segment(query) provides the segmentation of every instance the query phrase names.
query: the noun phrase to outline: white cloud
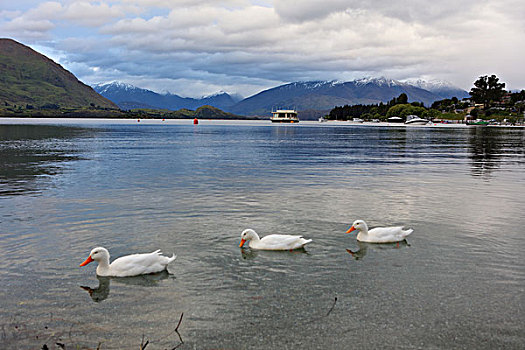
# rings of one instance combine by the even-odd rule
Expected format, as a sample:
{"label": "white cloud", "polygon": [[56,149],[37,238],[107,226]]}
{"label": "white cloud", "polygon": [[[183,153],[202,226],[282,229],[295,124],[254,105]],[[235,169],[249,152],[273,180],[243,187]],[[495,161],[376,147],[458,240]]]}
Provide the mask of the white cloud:
{"label": "white cloud", "polygon": [[40,4],[35,8],[31,8],[26,11],[6,11],[1,13],[6,15],[6,17],[0,17],[0,29],[4,34],[6,36],[11,36],[25,38],[32,40],[46,39],[50,38],[49,32],[57,27],[54,21],[56,18],[56,13],[61,11],[61,4],[54,2],[45,2]]}
{"label": "white cloud", "polygon": [[434,1],[420,0],[400,0],[396,1],[384,0],[325,0],[321,1],[315,0],[301,0],[300,3],[295,0],[275,0],[274,4],[276,11],[283,19],[299,21],[309,21],[321,19],[333,13],[366,11],[370,13],[375,13],[387,17],[399,19],[408,22],[427,22],[446,18],[459,14],[465,15],[474,7],[487,2],[489,0],[464,0],[459,4],[454,0],[438,0]]}
{"label": "white cloud", "polygon": [[110,6],[109,4],[101,2],[97,4],[93,4],[87,1],[76,1],[67,5],[64,9],[62,17],[64,19],[72,21],[80,25],[96,27],[103,25],[114,19],[124,16],[123,10],[117,6]]}

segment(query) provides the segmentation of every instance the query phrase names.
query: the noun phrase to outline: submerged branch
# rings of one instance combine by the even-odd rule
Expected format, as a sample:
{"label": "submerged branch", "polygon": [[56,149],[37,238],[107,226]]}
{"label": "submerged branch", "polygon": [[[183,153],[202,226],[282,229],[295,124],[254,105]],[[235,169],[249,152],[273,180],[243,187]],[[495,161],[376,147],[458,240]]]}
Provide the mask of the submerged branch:
{"label": "submerged branch", "polygon": [[328,312],[327,313],[325,317],[329,315],[333,310],[336,304],[337,300],[337,295],[334,300],[334,302],[332,306]]}
{"label": "submerged branch", "polygon": [[182,321],[182,320],[184,313],[181,313],[181,315],[178,323],[175,329],[176,330],[174,331],[178,333],[178,329]]}
{"label": "submerged branch", "polygon": [[140,350],[144,350],[149,343],[149,340],[146,341],[146,343],[144,343],[144,335],[143,333],[140,347]]}
{"label": "submerged branch", "polygon": [[306,322],[305,323],[305,324],[309,324],[315,322],[317,322],[330,315],[330,314],[334,309],[336,305],[337,301],[337,295],[334,299],[333,303],[331,307],[325,315],[322,315],[314,318]]}
{"label": "submerged branch", "polygon": [[[176,333],[178,336],[180,343],[171,349],[172,350],[176,349],[182,345],[184,343],[180,334],[178,330],[182,322],[183,317],[184,313],[181,313],[181,315],[176,327],[175,328],[173,331],[166,335],[158,339],[150,341],[152,342],[150,343],[156,343],[167,338],[173,334],[174,333]],[[141,346],[141,350],[143,350],[148,343],[150,342],[148,341],[144,346],[144,348],[142,347]]]}

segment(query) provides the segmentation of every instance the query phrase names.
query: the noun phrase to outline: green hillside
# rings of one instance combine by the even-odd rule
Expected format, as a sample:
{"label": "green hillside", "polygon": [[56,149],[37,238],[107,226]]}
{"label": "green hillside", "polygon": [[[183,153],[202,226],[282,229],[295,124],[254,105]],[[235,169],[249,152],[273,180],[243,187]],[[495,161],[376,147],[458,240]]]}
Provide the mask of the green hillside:
{"label": "green hillside", "polygon": [[0,107],[4,110],[62,110],[66,108],[80,109],[84,108],[97,109],[119,109],[115,104],[98,94],[90,87],[79,81],[73,74],[43,55],[24,45],[10,39],[0,39]]}

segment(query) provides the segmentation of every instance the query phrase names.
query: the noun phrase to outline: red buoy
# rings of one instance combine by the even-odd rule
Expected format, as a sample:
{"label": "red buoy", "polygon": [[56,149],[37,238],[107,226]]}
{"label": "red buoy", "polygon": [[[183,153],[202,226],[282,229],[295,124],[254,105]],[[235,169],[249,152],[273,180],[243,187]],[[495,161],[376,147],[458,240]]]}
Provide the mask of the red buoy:
{"label": "red buoy", "polygon": [[198,124],[198,120],[196,117],[193,121],[193,124],[196,125]]}

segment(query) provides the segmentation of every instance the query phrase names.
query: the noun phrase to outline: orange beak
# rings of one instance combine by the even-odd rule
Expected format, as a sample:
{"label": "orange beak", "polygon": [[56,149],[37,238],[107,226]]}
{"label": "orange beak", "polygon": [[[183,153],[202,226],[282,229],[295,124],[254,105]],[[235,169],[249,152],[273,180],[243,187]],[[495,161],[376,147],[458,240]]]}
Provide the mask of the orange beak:
{"label": "orange beak", "polygon": [[241,241],[239,247],[242,247],[246,241],[245,239],[241,239]]}
{"label": "orange beak", "polygon": [[354,226],[351,226],[346,232],[346,233],[350,233],[355,230],[356,230]]}
{"label": "orange beak", "polygon": [[86,265],[94,261],[91,256],[88,256],[88,257],[84,262],[80,264],[81,267]]}

